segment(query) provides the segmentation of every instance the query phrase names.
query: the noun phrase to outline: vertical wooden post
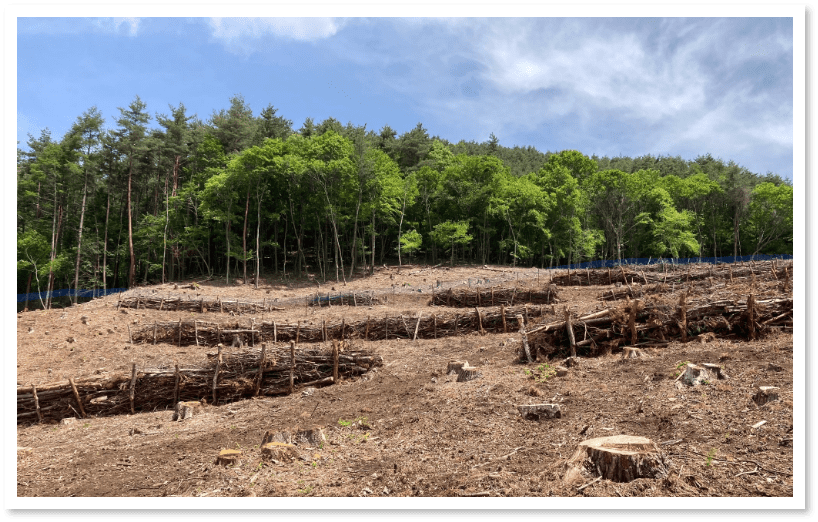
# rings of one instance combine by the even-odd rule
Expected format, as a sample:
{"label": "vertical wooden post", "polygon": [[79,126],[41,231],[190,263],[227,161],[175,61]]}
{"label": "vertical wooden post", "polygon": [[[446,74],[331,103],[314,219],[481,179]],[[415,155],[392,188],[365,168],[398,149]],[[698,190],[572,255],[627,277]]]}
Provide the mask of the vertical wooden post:
{"label": "vertical wooden post", "polygon": [[130,409],[132,414],[135,414],[134,403],[135,392],[135,388],[137,377],[136,367],[136,363],[132,363],[132,373],[129,391]]}
{"label": "vertical wooden post", "polygon": [[204,308],[203,299],[204,298],[200,299],[200,313],[204,313]]}
{"label": "vertical wooden post", "polygon": [[322,342],[326,342],[327,341],[327,337],[326,322],[324,318],[322,318]]}
{"label": "vertical wooden post", "polygon": [[367,316],[367,320],[365,330],[365,341],[366,341],[370,340],[368,339],[370,324],[370,316]]}
{"label": "vertical wooden post", "polygon": [[355,307],[357,307],[357,301],[354,291],[353,293],[353,302]]}
{"label": "vertical wooden post", "polygon": [[176,405],[178,402],[179,395],[180,377],[178,362],[175,362],[175,379],[173,400],[173,404]]}
{"label": "vertical wooden post", "polygon": [[161,311],[163,307],[164,302],[164,298],[163,297],[160,301],[160,305],[159,310]]}
{"label": "vertical wooden post", "polygon": [[524,307],[524,316],[526,324],[530,323],[529,322],[528,304],[525,304]]}
{"label": "vertical wooden post", "polygon": [[576,357],[576,344],[571,315],[567,307],[565,307],[564,312],[565,323],[571,350],[571,357]]}
{"label": "vertical wooden post", "polygon": [[37,414],[39,422],[42,423],[43,421],[43,417],[39,403],[36,387],[35,385],[32,385],[32,393],[34,400],[35,407]]}
{"label": "vertical wooden post", "polygon": [[493,307],[495,303],[494,291],[494,287],[492,285],[491,292],[491,301]]}
{"label": "vertical wooden post", "polygon": [[586,273],[588,282],[588,286],[591,286],[591,279],[590,274],[589,267],[586,267]]}
{"label": "vertical wooden post", "polygon": [[433,319],[433,333],[435,340],[437,337],[437,327],[436,314],[434,314],[432,315]]}
{"label": "vertical wooden post", "polygon": [[456,314],[455,317],[455,321],[454,325],[455,329],[454,334],[456,337],[458,334],[458,330],[459,316],[460,318],[459,314]]}
{"label": "vertical wooden post", "polygon": [[263,372],[265,360],[266,352],[266,343],[262,343],[259,365],[258,373],[254,392],[254,396],[258,396],[260,389],[263,377]]}
{"label": "vertical wooden post", "polygon": [[531,354],[531,351],[528,342],[524,324],[523,317],[519,314],[517,314],[516,317],[519,327],[519,331],[521,338],[523,353],[525,357],[527,362],[530,363],[534,360]]}
{"label": "vertical wooden post", "polygon": [[485,332],[483,328],[482,322],[482,318],[478,307],[474,307],[477,315],[478,324],[480,335],[485,335]]}
{"label": "vertical wooden post", "polygon": [[179,327],[178,325],[179,331],[178,342],[178,346],[181,347],[182,333],[182,320],[180,317],[179,323]]}
{"label": "vertical wooden post", "polygon": [[129,344],[133,344],[132,336],[130,326],[130,324],[127,325],[128,330],[129,340]]}
{"label": "vertical wooden post", "polygon": [[416,327],[414,331],[413,341],[417,339],[417,336],[420,323],[422,314],[420,311],[417,316],[416,323]]}
{"label": "vertical wooden post", "polygon": [[218,377],[222,360],[222,344],[218,344],[218,352],[215,370],[213,379],[212,388],[212,396],[213,406],[217,405],[217,391]]}
{"label": "vertical wooden post", "polygon": [[217,326],[217,343],[221,343],[222,341],[221,329],[220,326]]}
{"label": "vertical wooden post", "polygon": [[748,336],[749,340],[753,340],[756,336],[755,327],[755,315],[754,311],[755,305],[755,296],[751,293],[747,300],[747,305],[748,327],[749,334]]}
{"label": "vertical wooden post", "polygon": [[451,302],[452,288],[449,288],[448,292],[447,293],[447,306],[451,306]]}
{"label": "vertical wooden post", "polygon": [[503,333],[507,333],[508,329],[507,331],[506,313],[505,304],[501,305],[501,311],[503,327]]}
{"label": "vertical wooden post", "polygon": [[333,356],[333,381],[336,385],[339,381],[339,351],[338,344],[336,340],[332,340],[333,350],[332,354]]}
{"label": "vertical wooden post", "polygon": [[290,375],[289,392],[290,394],[294,393],[294,376],[296,364],[295,353],[295,342],[291,340],[290,344],[291,366],[290,371]]}
{"label": "vertical wooden post", "polygon": [[194,326],[195,342],[196,346],[199,346],[198,329],[198,320],[194,320]]}
{"label": "vertical wooden post", "polygon": [[273,341],[275,345],[277,342],[277,326],[275,321],[273,321],[273,331],[274,335],[273,336]]}
{"label": "vertical wooden post", "polygon": [[220,296],[218,298],[218,302],[221,314],[222,312],[223,314],[223,305]]}
{"label": "vertical wooden post", "polygon": [[297,323],[297,329],[296,334],[295,343],[298,343],[299,342],[300,332],[300,319]]}
{"label": "vertical wooden post", "polygon": [[345,337],[345,317],[342,317],[342,321],[341,328],[340,337],[342,341]]}
{"label": "vertical wooden post", "polygon": [[156,343],[157,324],[155,320],[154,324],[153,335],[153,345],[157,344]]}
{"label": "vertical wooden post", "polygon": [[86,418],[87,416],[85,412],[76,386],[73,378],[69,378],[69,382],[73,392],[73,394],[78,405],[80,413],[82,418]]}
{"label": "vertical wooden post", "polygon": [[682,330],[681,334],[683,343],[687,341],[687,323],[686,306],[685,302],[686,298],[686,291],[681,293],[679,304],[679,311],[680,325]]}

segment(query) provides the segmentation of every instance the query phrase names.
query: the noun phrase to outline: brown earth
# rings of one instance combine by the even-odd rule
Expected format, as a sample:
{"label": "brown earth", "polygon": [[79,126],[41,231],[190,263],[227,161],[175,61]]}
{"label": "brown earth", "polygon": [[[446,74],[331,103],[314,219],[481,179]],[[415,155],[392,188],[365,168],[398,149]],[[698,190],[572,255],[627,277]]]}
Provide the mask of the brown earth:
{"label": "brown earth", "polygon": [[[623,359],[620,353],[581,358],[562,378],[549,373],[562,359],[518,364],[519,333],[504,334],[476,334],[431,340],[354,341],[382,356],[385,364],[361,377],[306,393],[300,388],[292,396],[256,398],[225,405],[200,407],[191,419],[173,423],[171,410],[75,420],[68,424],[18,425],[18,455],[17,496],[692,496],[793,496],[793,336],[777,330],[757,342],[725,337],[705,343],[674,341],[661,348],[646,348],[647,358]],[[178,362],[201,362],[214,347],[128,344],[127,326],[183,317],[248,324],[262,315],[197,314],[150,310],[116,310],[118,296],[110,296],[75,307],[18,314],[18,385],[45,384],[73,378],[130,372],[130,365],[161,367]],[[308,308],[302,305],[285,305],[285,310],[264,314],[264,319],[319,321],[323,317],[357,317],[430,311],[431,286],[439,280],[467,287],[469,278],[536,286],[536,271],[480,268],[378,270],[375,276],[347,283],[321,285],[320,292],[396,288],[386,303],[369,307]],[[659,444],[670,466],[666,477],[621,483],[601,480],[583,488],[564,482],[565,464],[582,440],[620,434],[646,437]],[[268,280],[256,290],[246,286],[203,283],[200,290],[173,289],[173,285],[139,288],[140,293],[153,291],[250,298],[290,298],[314,295],[317,285]],[[322,426],[328,442],[316,446],[297,444],[295,461],[264,459],[260,447],[265,432]],[[675,382],[679,366],[687,362],[721,364],[729,378],[693,388]],[[603,307],[596,297],[609,287],[560,287],[560,300],[578,313]],[[560,404],[562,417],[537,421],[524,419],[515,406],[536,403]],[[462,383],[444,373],[449,361],[466,361],[479,369],[480,378]],[[750,399],[757,386],[778,386],[781,399],[758,408]],[[243,455],[236,465],[222,466],[215,463],[221,449],[240,449]],[[540,271],[540,285],[548,282],[546,271]],[[661,298],[673,303],[679,296],[668,295]],[[736,297],[745,296],[745,289],[735,288]],[[586,484],[597,477],[588,472]]]}

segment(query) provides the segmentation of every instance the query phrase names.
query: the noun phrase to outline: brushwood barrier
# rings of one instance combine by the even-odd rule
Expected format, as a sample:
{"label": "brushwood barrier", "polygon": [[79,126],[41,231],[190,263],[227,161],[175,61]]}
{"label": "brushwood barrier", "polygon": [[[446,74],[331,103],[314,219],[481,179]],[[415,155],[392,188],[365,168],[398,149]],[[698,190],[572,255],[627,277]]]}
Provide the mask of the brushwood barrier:
{"label": "brushwood barrier", "polygon": [[17,294],[17,303],[28,301],[33,302],[42,299],[44,302],[49,296],[53,298],[66,297],[95,298],[127,291],[127,288],[114,288],[105,290],[101,289],[87,290],[63,289],[50,292],[37,292],[25,294]]}

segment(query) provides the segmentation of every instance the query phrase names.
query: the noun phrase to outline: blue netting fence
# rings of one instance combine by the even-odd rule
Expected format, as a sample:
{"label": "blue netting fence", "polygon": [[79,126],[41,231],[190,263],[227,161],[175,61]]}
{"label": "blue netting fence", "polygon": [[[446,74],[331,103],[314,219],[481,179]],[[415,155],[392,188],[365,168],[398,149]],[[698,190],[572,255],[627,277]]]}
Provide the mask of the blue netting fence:
{"label": "blue netting fence", "polygon": [[554,267],[556,269],[565,269],[606,268],[631,265],[649,265],[665,263],[676,265],[697,264],[705,263],[712,264],[724,264],[754,261],[765,261],[774,259],[787,260],[792,260],[794,255],[783,254],[778,255],[758,255],[736,256],[717,257],[671,258],[623,258],[621,261],[617,260],[598,260]]}
{"label": "blue netting fence", "polygon": [[24,294],[17,294],[17,302],[33,301],[37,301],[41,299],[45,301],[50,294],[52,298],[68,296],[70,297],[77,296],[83,298],[95,298],[126,291],[128,288],[115,288],[105,290],[101,289],[87,290],[62,289],[50,292],[39,292]]}

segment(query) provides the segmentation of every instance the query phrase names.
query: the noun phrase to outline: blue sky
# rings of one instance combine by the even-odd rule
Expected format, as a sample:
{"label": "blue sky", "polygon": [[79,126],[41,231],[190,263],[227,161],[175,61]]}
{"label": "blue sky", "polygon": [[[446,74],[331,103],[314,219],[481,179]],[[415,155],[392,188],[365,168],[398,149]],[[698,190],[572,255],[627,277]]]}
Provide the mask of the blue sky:
{"label": "blue sky", "polygon": [[169,105],[183,104],[204,121],[216,110],[229,107],[229,97],[241,93],[256,114],[270,103],[298,129],[308,116],[319,122],[328,117],[378,130],[387,124],[402,134],[421,122],[430,133],[451,140],[486,141],[492,131],[504,146],[534,146],[543,152],[576,149],[588,155],[679,155],[688,160],[707,152],[761,174],[769,171],[791,179],[793,171],[793,26],[790,18],[101,18],[22,18],[18,20],[17,97],[17,138],[24,148],[27,132],[36,135],[46,126],[59,138],[82,112],[95,105],[101,110],[109,127],[138,93],[152,115],[170,112]]}

